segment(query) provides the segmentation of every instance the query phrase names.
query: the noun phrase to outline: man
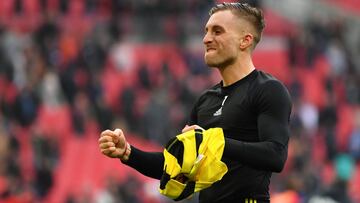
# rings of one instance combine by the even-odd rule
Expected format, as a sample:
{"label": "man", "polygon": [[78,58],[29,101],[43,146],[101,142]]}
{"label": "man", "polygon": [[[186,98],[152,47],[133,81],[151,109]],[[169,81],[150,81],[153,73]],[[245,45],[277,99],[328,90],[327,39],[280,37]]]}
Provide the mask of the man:
{"label": "man", "polygon": [[[291,100],[287,90],[280,82],[271,76],[255,69],[251,57],[252,52],[259,41],[264,27],[263,15],[261,11],[246,4],[236,3],[223,3],[215,6],[210,12],[210,17],[205,27],[205,35],[203,39],[205,47],[205,61],[209,67],[217,67],[222,77],[222,81],[201,95],[193,108],[188,125],[184,127],[183,132],[201,127],[205,129],[219,127],[223,129],[225,137],[225,146],[222,159],[228,167],[228,171],[221,180],[204,190],[200,191],[199,201],[204,203],[215,202],[270,202],[269,187],[272,172],[279,172],[283,169],[287,156],[287,150],[289,135],[288,123],[291,110]],[[114,131],[109,130],[102,132],[99,144],[102,153],[107,156],[115,158],[120,158],[122,162],[135,169],[147,176],[160,179],[163,171],[164,158],[162,152],[143,152],[126,142],[124,134],[119,128]]]}

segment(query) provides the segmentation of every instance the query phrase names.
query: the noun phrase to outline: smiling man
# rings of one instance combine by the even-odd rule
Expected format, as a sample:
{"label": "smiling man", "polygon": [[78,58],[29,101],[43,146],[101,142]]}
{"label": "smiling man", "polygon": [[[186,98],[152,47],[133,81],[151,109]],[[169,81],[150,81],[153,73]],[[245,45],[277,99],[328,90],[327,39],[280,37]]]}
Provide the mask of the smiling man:
{"label": "smiling man", "polygon": [[[287,156],[289,133],[289,120],[291,109],[291,100],[288,92],[282,83],[270,75],[256,69],[253,64],[251,54],[260,40],[264,26],[264,21],[262,11],[246,4],[236,3],[225,3],[217,5],[211,9],[209,19],[205,27],[205,34],[203,41],[205,48],[204,60],[209,67],[217,68],[223,80],[202,94],[193,107],[188,124],[183,130],[184,132],[198,128],[208,129],[218,127],[223,129],[225,144],[222,160],[227,165],[228,170],[221,180],[215,183],[209,188],[200,191],[199,202],[205,203],[218,202],[228,202],[255,203],[270,202],[269,186],[272,172],[279,172],[283,169]],[[161,152],[145,152],[138,149],[126,142],[124,134],[120,129],[113,131],[109,130],[102,132],[99,142],[99,147],[104,155],[115,158],[120,158],[122,162],[144,174],[150,177],[160,179],[163,173],[164,157]]]}

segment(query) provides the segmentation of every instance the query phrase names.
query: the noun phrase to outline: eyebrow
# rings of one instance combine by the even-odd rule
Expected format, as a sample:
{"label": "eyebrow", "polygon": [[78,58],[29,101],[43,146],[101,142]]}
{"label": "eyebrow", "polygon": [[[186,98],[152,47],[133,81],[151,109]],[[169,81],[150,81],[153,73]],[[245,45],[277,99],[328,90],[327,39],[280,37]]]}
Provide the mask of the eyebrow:
{"label": "eyebrow", "polygon": [[208,29],[208,27],[212,27],[212,29],[219,29],[224,30],[226,29],[222,26],[216,24],[211,26],[206,26],[205,29],[206,32]]}

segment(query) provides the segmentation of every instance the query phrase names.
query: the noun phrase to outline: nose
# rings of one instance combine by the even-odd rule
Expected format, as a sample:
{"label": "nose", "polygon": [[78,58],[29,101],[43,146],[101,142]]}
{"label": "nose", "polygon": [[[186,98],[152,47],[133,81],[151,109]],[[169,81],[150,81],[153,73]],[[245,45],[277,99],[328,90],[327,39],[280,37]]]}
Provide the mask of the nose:
{"label": "nose", "polygon": [[208,44],[213,40],[211,34],[210,33],[206,33],[203,38],[203,42],[205,45]]}

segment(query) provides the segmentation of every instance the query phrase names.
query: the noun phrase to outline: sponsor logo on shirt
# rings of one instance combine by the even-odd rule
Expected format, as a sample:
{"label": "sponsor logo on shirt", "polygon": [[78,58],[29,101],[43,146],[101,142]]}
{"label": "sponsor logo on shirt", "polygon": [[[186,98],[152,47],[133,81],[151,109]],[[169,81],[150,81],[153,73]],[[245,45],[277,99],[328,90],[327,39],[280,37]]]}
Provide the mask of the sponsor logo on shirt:
{"label": "sponsor logo on shirt", "polygon": [[223,100],[221,106],[213,115],[214,116],[218,116],[222,115],[222,109],[226,100],[228,97],[228,95],[226,95]]}

